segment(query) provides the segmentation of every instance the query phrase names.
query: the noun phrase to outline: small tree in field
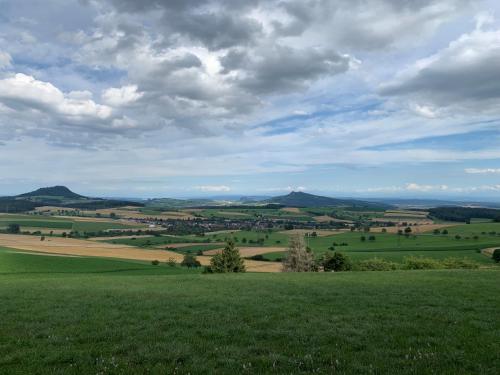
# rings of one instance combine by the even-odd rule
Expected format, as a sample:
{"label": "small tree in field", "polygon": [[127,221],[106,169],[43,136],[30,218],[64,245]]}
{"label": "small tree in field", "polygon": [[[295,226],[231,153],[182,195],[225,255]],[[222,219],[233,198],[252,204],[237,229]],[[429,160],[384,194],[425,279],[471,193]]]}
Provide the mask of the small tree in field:
{"label": "small tree in field", "polygon": [[492,258],[493,260],[498,263],[500,262],[500,249],[496,249],[493,251]]}
{"label": "small tree in field", "polygon": [[210,272],[219,273],[228,273],[233,272],[237,273],[246,271],[243,258],[241,258],[239,250],[235,247],[235,243],[231,240],[229,240],[226,245],[222,252],[218,253],[212,257],[211,262],[210,268]]}
{"label": "small tree in field", "polygon": [[299,235],[291,237],[289,244],[288,251],[286,256],[283,261],[283,270],[286,272],[310,272],[315,270],[316,268],[312,252],[307,250],[303,238]]}
{"label": "small tree in field", "polygon": [[328,254],[328,253],[324,255],[321,263],[323,266],[325,272],[329,272],[334,271],[336,272],[341,271],[347,271],[351,269],[351,262],[347,256],[339,252],[335,252],[332,254]]}
{"label": "small tree in field", "polygon": [[17,234],[20,232],[20,225],[16,223],[12,223],[8,225],[7,230],[8,233]]}
{"label": "small tree in field", "polygon": [[181,265],[186,267],[189,268],[197,268],[201,266],[200,262],[194,256],[190,254],[185,254],[182,263],[181,261]]}

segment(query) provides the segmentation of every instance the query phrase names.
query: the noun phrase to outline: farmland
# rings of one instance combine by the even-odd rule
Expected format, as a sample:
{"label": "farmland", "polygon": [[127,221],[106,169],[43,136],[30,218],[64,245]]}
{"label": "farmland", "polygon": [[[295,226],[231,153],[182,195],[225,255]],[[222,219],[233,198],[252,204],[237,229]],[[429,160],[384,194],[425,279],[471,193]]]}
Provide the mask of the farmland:
{"label": "farmland", "polygon": [[[497,317],[500,268],[491,260],[493,249],[500,246],[500,224],[489,220],[471,220],[472,224],[435,221],[424,211],[319,207],[241,207],[179,208],[125,206],[90,210],[43,209],[30,214],[0,214],[0,315],[1,373],[98,373],[125,374],[148,373],[236,373],[412,373],[494,374],[499,364],[495,350],[500,334],[500,323]],[[293,236],[303,237],[317,262],[327,252],[342,252],[352,263],[352,272],[283,273],[282,260]],[[235,242],[244,260],[247,274],[211,274],[204,270],[229,239]],[[410,270],[404,267],[409,257],[438,260],[439,268],[463,268],[456,269]],[[390,272],[363,272],[362,263],[377,258],[395,265]],[[193,255],[204,267],[191,269],[179,266],[187,253]],[[10,224],[20,224],[20,234],[8,233]],[[450,258],[464,261],[445,265]]]}
{"label": "farmland", "polygon": [[137,262],[83,258],[50,257],[41,255],[15,254],[3,249],[0,253],[0,313],[2,317],[0,343],[2,350],[0,368],[2,373],[125,373],[199,373],[208,370],[226,374],[238,372],[259,373],[273,371],[280,373],[413,373],[494,374],[500,365],[497,350],[500,328],[497,312],[500,307],[500,272],[495,270],[360,272],[329,274],[276,274],[202,275],[195,271],[163,265],[158,266]]}
{"label": "farmland", "polygon": [[21,229],[26,228],[36,228],[42,232],[47,233],[54,229],[63,229],[68,231],[89,232],[103,231],[113,229],[136,229],[144,226],[133,223],[123,222],[116,220],[108,220],[96,218],[62,217],[31,215],[20,215],[0,214],[0,228],[4,228],[11,224],[15,223],[20,225]]}

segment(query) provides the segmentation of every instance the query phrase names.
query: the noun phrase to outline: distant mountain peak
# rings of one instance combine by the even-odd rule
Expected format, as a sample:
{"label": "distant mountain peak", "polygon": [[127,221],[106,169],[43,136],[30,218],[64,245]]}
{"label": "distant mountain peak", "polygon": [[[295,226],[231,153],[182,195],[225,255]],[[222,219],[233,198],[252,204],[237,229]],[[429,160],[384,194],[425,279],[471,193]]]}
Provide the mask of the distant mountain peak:
{"label": "distant mountain peak", "polygon": [[48,196],[61,197],[75,199],[81,198],[85,198],[84,196],[77,194],[73,192],[65,186],[57,185],[50,187],[43,187],[31,192],[19,195],[19,197],[27,197],[44,196]]}

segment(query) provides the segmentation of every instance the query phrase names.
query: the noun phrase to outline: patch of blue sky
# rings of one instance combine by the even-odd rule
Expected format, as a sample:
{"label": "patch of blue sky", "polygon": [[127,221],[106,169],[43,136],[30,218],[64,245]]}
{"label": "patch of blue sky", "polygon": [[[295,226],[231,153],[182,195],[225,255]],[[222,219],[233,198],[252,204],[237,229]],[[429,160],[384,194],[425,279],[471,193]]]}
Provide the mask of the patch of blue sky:
{"label": "patch of blue sky", "polygon": [[411,148],[442,149],[466,151],[472,151],[482,149],[487,149],[498,148],[500,145],[500,129],[498,130],[489,130],[450,135],[430,137],[423,138],[406,142],[392,143],[364,148],[364,150],[382,151],[391,150],[399,150]]}
{"label": "patch of blue sky", "polygon": [[322,110],[310,113],[296,114],[279,118],[254,126],[254,128],[269,129],[264,132],[263,135],[274,135],[292,133],[301,128],[308,126],[316,125],[320,121],[331,119],[341,120],[345,122],[357,121],[361,119],[370,118],[374,117],[373,112],[381,108],[382,103],[377,101],[359,106]]}

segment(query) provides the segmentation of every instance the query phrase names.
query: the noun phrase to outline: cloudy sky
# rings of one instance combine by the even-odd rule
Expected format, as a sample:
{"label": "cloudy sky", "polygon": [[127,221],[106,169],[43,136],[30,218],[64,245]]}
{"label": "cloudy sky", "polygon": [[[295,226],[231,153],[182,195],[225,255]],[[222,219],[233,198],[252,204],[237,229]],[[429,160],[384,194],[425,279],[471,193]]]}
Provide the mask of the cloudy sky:
{"label": "cloudy sky", "polygon": [[240,194],[275,195],[297,190],[336,196],[469,197],[500,199],[500,2],[491,0],[99,0],[0,0],[0,195],[19,193],[42,186],[63,184],[80,193],[103,196],[176,197]]}

